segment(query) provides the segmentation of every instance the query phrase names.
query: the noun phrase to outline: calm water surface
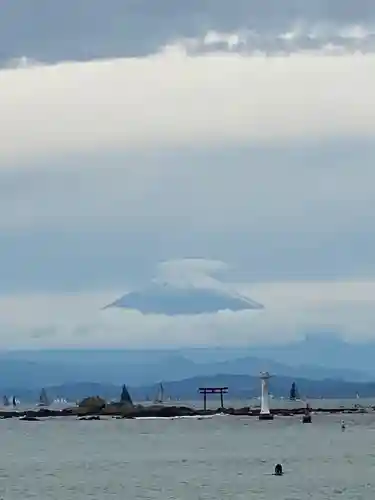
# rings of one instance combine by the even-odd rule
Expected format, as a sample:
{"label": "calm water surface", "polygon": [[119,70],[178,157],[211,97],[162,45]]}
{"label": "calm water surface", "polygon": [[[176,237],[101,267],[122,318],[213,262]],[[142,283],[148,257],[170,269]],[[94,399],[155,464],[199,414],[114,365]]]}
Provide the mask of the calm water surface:
{"label": "calm water surface", "polygon": [[[219,416],[210,419],[136,420],[79,421],[72,419],[53,419],[41,422],[24,422],[13,419],[0,421],[1,450],[0,459],[0,498],[7,500],[23,500],[33,498],[54,500],[87,499],[105,500],[110,498],[135,499],[181,500],[242,499],[288,500],[321,499],[375,499],[375,414],[345,415],[347,430],[342,432],[340,426],[341,416],[314,416],[312,425],[303,425],[297,417],[280,417],[271,422],[261,422],[254,418]],[[282,478],[271,476],[276,462],[283,462],[285,474]]]}

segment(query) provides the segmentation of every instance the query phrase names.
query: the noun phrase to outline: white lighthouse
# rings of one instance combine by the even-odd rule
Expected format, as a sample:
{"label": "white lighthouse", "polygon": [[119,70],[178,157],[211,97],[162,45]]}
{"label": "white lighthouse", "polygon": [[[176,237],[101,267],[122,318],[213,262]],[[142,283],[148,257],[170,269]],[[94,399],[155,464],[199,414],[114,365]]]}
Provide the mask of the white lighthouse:
{"label": "white lighthouse", "polygon": [[273,420],[273,414],[270,413],[269,402],[269,389],[268,385],[271,375],[267,372],[261,372],[260,376],[261,380],[261,408],[259,416],[259,420]]}

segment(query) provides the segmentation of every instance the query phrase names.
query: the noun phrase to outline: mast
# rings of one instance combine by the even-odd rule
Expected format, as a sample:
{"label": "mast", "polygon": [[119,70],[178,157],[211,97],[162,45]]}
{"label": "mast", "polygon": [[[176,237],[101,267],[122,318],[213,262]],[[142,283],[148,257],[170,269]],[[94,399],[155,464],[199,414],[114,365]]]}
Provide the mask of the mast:
{"label": "mast", "polygon": [[291,401],[295,401],[297,397],[297,391],[295,382],[293,382],[290,390],[290,394],[289,398]]}
{"label": "mast", "polygon": [[158,390],[156,396],[154,400],[155,403],[163,403],[164,395],[164,388],[162,382],[160,382]]}
{"label": "mast", "polygon": [[125,384],[124,384],[122,388],[122,390],[120,398],[120,402],[125,405],[125,404],[128,405],[133,406],[133,402]]}
{"label": "mast", "polygon": [[50,404],[49,401],[47,394],[45,389],[43,388],[41,391],[40,395],[39,400],[40,405],[48,406]]}
{"label": "mast", "polygon": [[164,398],[164,388],[162,383],[160,383],[160,402],[163,402]]}

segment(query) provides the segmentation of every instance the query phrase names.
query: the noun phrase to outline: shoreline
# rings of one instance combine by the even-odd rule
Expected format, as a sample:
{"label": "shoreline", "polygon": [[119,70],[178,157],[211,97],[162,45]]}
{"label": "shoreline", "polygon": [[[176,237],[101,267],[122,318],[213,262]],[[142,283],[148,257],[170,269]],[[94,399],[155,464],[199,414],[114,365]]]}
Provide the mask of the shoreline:
{"label": "shoreline", "polygon": [[[221,408],[205,410],[182,406],[143,406],[139,405],[134,407],[124,406],[115,403],[107,405],[103,408],[69,407],[61,409],[39,408],[22,410],[0,410],[0,419],[19,418],[26,420],[37,420],[41,418],[56,417],[75,417],[83,420],[87,419],[94,420],[100,419],[100,417],[108,417],[130,419],[146,417],[150,417],[154,418],[161,417],[187,417],[191,416],[200,417],[210,416],[221,414],[232,416],[239,416],[258,417],[260,413],[260,408],[252,408],[248,407],[236,408]],[[310,408],[310,413],[315,414],[347,414],[370,413],[374,411],[374,407],[365,408],[359,407],[314,408]],[[289,409],[285,408],[270,409],[270,413],[275,416],[303,416],[307,412],[305,407]]]}

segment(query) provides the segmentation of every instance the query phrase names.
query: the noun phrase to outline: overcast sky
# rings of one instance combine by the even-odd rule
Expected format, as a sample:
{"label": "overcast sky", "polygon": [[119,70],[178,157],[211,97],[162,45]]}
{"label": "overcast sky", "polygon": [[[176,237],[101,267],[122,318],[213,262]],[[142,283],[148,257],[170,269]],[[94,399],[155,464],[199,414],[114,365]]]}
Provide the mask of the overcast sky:
{"label": "overcast sky", "polygon": [[[375,281],[375,87],[375,5],[372,0],[292,1],[237,0],[193,1],[48,1],[1,0],[0,24],[0,293],[0,346],[10,347],[56,345],[160,345],[159,335],[166,344],[277,342],[301,336],[308,330],[334,329],[350,340],[372,338],[375,324],[374,301]],[[157,271],[158,262],[188,257],[222,261],[229,267],[221,278],[264,305],[265,311],[230,313],[193,318],[144,317],[119,311],[103,311],[99,309],[135,287],[148,283]]]}

